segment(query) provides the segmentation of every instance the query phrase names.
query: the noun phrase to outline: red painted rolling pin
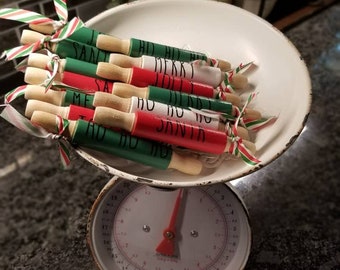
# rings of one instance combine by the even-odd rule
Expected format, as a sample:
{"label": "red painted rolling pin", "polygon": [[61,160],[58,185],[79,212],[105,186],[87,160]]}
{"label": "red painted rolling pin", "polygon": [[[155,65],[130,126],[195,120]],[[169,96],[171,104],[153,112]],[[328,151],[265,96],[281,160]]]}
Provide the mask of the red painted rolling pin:
{"label": "red painted rolling pin", "polygon": [[[73,91],[68,89],[60,91],[50,89],[47,93],[44,87],[36,85],[28,85],[25,94],[25,98],[29,101],[27,107],[28,108],[27,117],[31,115],[34,110],[35,105],[40,111],[44,111],[63,116],[65,118],[69,119],[69,105],[72,111],[71,115],[75,116],[70,120],[75,120],[80,118],[88,120],[93,118],[93,114],[92,110],[86,110],[82,111],[81,107],[92,109],[96,106],[104,106],[127,112],[133,112],[137,110],[143,110],[152,111],[164,116],[172,116],[174,118],[185,119],[186,122],[192,122],[200,125],[204,127],[223,131],[225,128],[225,124],[217,119],[211,119],[205,116],[201,116],[193,111],[187,110],[182,110],[179,108],[167,105],[162,103],[149,101],[135,97],[131,98],[121,98],[118,96],[106,93],[98,92],[94,95]],[[249,136],[248,131],[242,127],[237,127],[238,133],[241,138],[248,140]],[[181,112],[178,115],[174,112]],[[153,104],[148,105],[150,102]]]}
{"label": "red painted rolling pin", "polygon": [[150,85],[176,91],[179,91],[191,94],[208,97],[213,97],[216,90],[211,86],[199,83],[196,83],[186,79],[172,76],[165,74],[155,72],[135,67],[129,68],[122,68],[116,65],[111,64],[103,62],[99,62],[96,73],[99,77],[111,80],[123,82],[136,86],[141,87],[145,87]]}
{"label": "red painted rolling pin", "polygon": [[[120,157],[153,167],[159,169],[175,169],[186,174],[197,175],[202,171],[202,162],[188,155],[181,155],[172,150],[172,148],[164,144],[135,137],[125,132],[117,132],[84,120],[78,120],[76,121],[68,120],[68,124],[62,132],[62,135],[68,138],[73,144]],[[62,119],[60,117],[49,113],[38,111],[34,111],[31,118],[32,122],[41,126],[51,133],[59,134],[60,132],[57,127],[57,123]]]}
{"label": "red painted rolling pin", "polygon": [[[140,98],[136,97],[128,98],[122,98],[118,96],[106,93],[96,92],[94,96],[93,103],[94,107],[107,107],[118,110],[123,112],[132,113],[139,111],[144,111],[152,113],[158,116],[171,118],[182,122],[191,123],[195,125],[198,125],[204,128],[216,130],[225,131],[227,125],[217,117],[209,117],[209,116],[200,114],[198,110],[194,111],[173,106],[162,103]],[[238,135],[244,139],[249,140],[249,135],[247,129],[241,127],[237,127]]]}
{"label": "red painted rolling pin", "polygon": [[[207,129],[194,125],[157,116],[153,114],[141,111],[138,111],[134,113],[126,113],[111,108],[103,107],[96,107],[93,121],[98,124],[113,127],[120,128],[130,132],[132,136],[135,136],[171,144],[197,151],[215,154],[221,154],[229,151],[231,140],[225,132],[218,131]],[[253,153],[255,152],[255,145],[249,141],[243,140],[245,146]]]}

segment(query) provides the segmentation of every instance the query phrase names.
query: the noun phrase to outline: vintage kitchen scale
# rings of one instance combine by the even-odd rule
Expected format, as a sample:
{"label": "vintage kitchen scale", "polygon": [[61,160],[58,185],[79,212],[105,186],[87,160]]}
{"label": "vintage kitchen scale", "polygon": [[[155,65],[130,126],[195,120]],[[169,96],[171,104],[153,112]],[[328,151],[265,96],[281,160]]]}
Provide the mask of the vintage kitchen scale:
{"label": "vintage kitchen scale", "polygon": [[[150,168],[118,158],[113,160],[101,154],[84,149],[76,149],[80,155],[97,166],[116,176],[104,188],[94,204],[90,215],[88,227],[88,242],[97,266],[101,269],[191,270],[196,269],[244,269],[250,252],[251,234],[247,211],[242,201],[228,181],[239,178],[255,171],[266,165],[279,156],[293,143],[302,130],[309,112],[311,101],[311,86],[307,69],[295,47],[277,30],[265,21],[250,13],[234,6],[211,1],[135,1],[134,2],[116,7],[101,14],[90,20],[86,25],[99,31],[126,39],[132,37],[207,53],[234,63],[253,61],[256,68],[247,74],[251,89],[260,92],[253,105],[265,115],[278,117],[275,123],[254,133],[254,140],[257,149],[256,156],[261,160],[260,164],[254,167],[248,165],[239,159],[226,160],[216,168],[207,168],[198,176],[187,175],[171,170],[164,171]],[[245,99],[250,92],[246,91],[240,95]]]}
{"label": "vintage kitchen scale", "polygon": [[210,157],[206,161],[206,165],[199,175],[188,175],[172,169],[166,170],[156,169],[121,158],[114,157],[84,148],[75,148],[76,152],[86,160],[114,176],[102,190],[92,208],[88,224],[88,242],[94,259],[99,269],[127,270],[144,269],[148,270],[241,269],[245,267],[251,247],[251,232],[247,210],[240,197],[228,182],[243,177],[265,166],[278,157],[294,142],[304,127],[311,106],[311,85],[307,69],[298,52],[282,33],[262,19],[240,8],[220,2],[199,0],[145,0],[122,5],[106,11],[87,22],[87,27],[124,39],[135,38],[205,53],[221,59],[226,59],[234,65],[253,62],[252,68],[245,71],[250,85],[239,94],[243,101],[255,90],[258,94],[250,106],[260,110],[263,116],[276,117],[275,121],[266,127],[251,133],[251,139],[256,145],[256,156],[261,162],[251,167],[239,158],[229,158],[219,162],[217,166],[212,166]]}

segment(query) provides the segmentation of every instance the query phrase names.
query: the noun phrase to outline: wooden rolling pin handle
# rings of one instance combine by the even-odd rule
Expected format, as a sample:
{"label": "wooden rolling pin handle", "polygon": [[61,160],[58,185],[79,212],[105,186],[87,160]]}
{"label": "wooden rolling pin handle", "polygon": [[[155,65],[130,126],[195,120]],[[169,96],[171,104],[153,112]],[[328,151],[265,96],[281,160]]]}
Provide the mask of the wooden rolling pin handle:
{"label": "wooden rolling pin handle", "polygon": [[238,136],[245,140],[249,141],[250,138],[248,130],[246,128],[239,126],[237,128],[237,132]]}
{"label": "wooden rolling pin handle", "polygon": [[48,35],[50,35],[55,32],[55,30],[52,24],[44,24],[46,25],[38,24],[29,24],[29,28],[35,31]]}
{"label": "wooden rolling pin handle", "polygon": [[47,55],[39,53],[31,53],[28,57],[27,64],[28,66],[33,67],[44,69],[50,69],[50,67],[48,66],[51,61],[50,57]]}
{"label": "wooden rolling pin handle", "polygon": [[46,92],[44,87],[36,85],[28,85],[25,92],[25,99],[34,99],[50,103],[55,105],[60,106],[63,104],[66,92],[62,91],[55,91],[50,89],[50,90]]}
{"label": "wooden rolling pin handle", "polygon": [[227,61],[218,59],[217,62],[218,60],[218,66],[221,70],[222,71],[229,71],[231,68],[231,64],[228,62]]}
{"label": "wooden rolling pin handle", "polygon": [[252,142],[245,140],[243,140],[243,143],[248,150],[249,150],[251,154],[255,154],[256,152],[256,145]]}
{"label": "wooden rolling pin handle", "polygon": [[237,74],[233,75],[230,82],[232,86],[236,88],[237,89],[243,89],[247,87],[248,83],[248,79],[245,75],[241,74]]}
{"label": "wooden rolling pin handle", "polygon": [[130,50],[130,42],[127,40],[122,40],[118,38],[111,36],[103,34],[99,34],[97,40],[96,47],[100,49],[112,52],[116,52],[128,55]]}
{"label": "wooden rolling pin handle", "polygon": [[47,112],[52,114],[59,115],[67,120],[69,112],[69,107],[61,107],[45,102],[38,100],[31,99],[27,101],[27,103],[25,111],[25,115],[27,118],[31,118],[34,111],[40,111]]}
{"label": "wooden rolling pin handle", "polygon": [[[52,71],[53,69],[51,62],[52,60],[50,57],[50,56],[44,54],[38,53],[31,53],[28,58],[27,66],[28,64],[28,66],[37,68],[44,69]],[[66,59],[60,59],[58,60],[59,64],[59,68],[58,72],[62,73],[64,70],[65,65],[66,63]]]}
{"label": "wooden rolling pin handle", "polygon": [[[57,125],[57,116],[53,114],[41,111],[34,111],[31,118],[31,121],[36,124],[42,127],[49,132],[56,134],[58,134]],[[62,134],[63,135],[68,138],[72,138],[76,125],[76,121],[69,121],[69,125],[66,128]]]}
{"label": "wooden rolling pin handle", "polygon": [[100,107],[98,106],[111,108],[124,112],[130,112],[131,102],[130,98],[123,98],[109,93],[101,92],[96,92],[94,96],[93,105],[95,107]]}
{"label": "wooden rolling pin handle", "polygon": [[136,58],[121,54],[117,54],[113,53],[114,54],[111,54],[109,59],[109,63],[125,68],[130,68],[134,66],[138,67],[142,67],[142,58],[140,57],[136,57]]}
{"label": "wooden rolling pin handle", "polygon": [[[37,85],[39,85],[43,83],[48,79],[49,79],[49,71],[43,69],[32,67],[27,67],[25,73],[24,77],[24,81],[28,84]],[[53,80],[61,82],[62,81],[62,77],[60,73],[57,73],[55,79]]]}
{"label": "wooden rolling pin handle", "polygon": [[45,70],[37,68],[27,67],[24,74],[24,80],[27,84],[38,85],[42,84],[48,77],[47,73]]}
{"label": "wooden rolling pin handle", "polygon": [[260,112],[256,110],[252,109],[247,109],[249,108],[245,109],[245,113],[244,118],[248,119],[249,120],[256,120],[261,119],[262,116]]}
{"label": "wooden rolling pin handle", "polygon": [[[46,36],[40,33],[33,31],[25,29],[22,31],[22,35],[20,39],[20,43],[24,45],[31,44],[32,44],[38,41],[44,40],[46,37]],[[58,43],[49,43],[48,48],[50,50],[53,52],[55,51],[57,44]]]}
{"label": "wooden rolling pin handle", "polygon": [[131,70],[132,69],[118,67],[119,66],[104,62],[99,62],[97,66],[97,68],[96,75],[103,78],[110,80],[118,81],[128,83],[130,82]]}
{"label": "wooden rolling pin handle", "polygon": [[46,36],[40,33],[33,31],[25,29],[22,32],[21,38],[20,39],[20,43],[25,45],[30,44],[32,44],[38,41],[43,40]]}
{"label": "wooden rolling pin handle", "polygon": [[194,175],[198,175],[201,173],[203,166],[202,162],[200,160],[196,159],[195,158],[188,155],[180,155],[173,151],[172,157],[168,167],[169,169],[172,168],[187,174]]}
{"label": "wooden rolling pin handle", "polygon": [[107,126],[124,129],[125,130],[131,132],[133,129],[134,124],[135,120],[135,114],[122,112],[111,108],[106,107],[102,107],[98,106],[100,107],[96,107],[93,120],[96,123],[102,125]]}
{"label": "wooden rolling pin handle", "polygon": [[[262,116],[260,112],[256,110],[247,108],[246,110],[245,108],[244,115],[242,116],[244,119],[255,120],[260,119]],[[232,115],[234,116],[238,116],[238,111],[236,107],[234,105],[232,108]]]}
{"label": "wooden rolling pin handle", "polygon": [[129,98],[133,96],[137,96],[138,97],[147,99],[148,97],[149,89],[146,87],[142,87],[144,88],[134,86],[129,84],[123,83],[117,83],[115,82],[113,86],[112,93],[118,96],[126,98]]}
{"label": "wooden rolling pin handle", "polygon": [[[224,99],[222,100],[230,103],[232,103],[232,105],[239,107],[241,106],[241,100],[240,96],[236,95],[237,94],[227,93],[223,93]],[[215,94],[218,95],[218,92]]]}

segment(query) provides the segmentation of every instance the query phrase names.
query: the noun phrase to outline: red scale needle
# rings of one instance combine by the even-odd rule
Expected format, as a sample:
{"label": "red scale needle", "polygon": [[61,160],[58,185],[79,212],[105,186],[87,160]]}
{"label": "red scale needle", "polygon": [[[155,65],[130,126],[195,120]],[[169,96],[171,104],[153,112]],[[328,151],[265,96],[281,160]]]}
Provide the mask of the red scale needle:
{"label": "red scale needle", "polygon": [[159,254],[170,256],[174,256],[175,252],[175,245],[176,229],[176,225],[178,214],[180,207],[182,197],[183,189],[180,189],[177,196],[172,212],[170,220],[168,227],[164,229],[163,234],[163,240],[157,245],[156,250]]}

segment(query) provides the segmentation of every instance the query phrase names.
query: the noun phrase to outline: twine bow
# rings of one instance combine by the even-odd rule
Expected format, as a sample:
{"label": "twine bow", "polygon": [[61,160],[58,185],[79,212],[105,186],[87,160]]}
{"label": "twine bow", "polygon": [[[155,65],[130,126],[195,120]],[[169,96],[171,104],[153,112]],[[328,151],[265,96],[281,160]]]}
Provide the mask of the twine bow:
{"label": "twine bow", "polygon": [[219,90],[218,97],[219,99],[224,100],[225,100],[225,93],[235,93],[235,91],[231,83],[232,79],[234,75],[243,71],[251,66],[253,62],[250,62],[244,65],[242,63],[238,66],[230,71],[224,73],[224,79],[221,83],[217,88],[218,92]]}
{"label": "twine bow", "polygon": [[228,136],[231,140],[230,146],[228,150],[229,153],[236,156],[240,156],[244,162],[248,164],[249,165],[257,165],[260,161],[254,156],[253,156],[244,144],[242,138],[238,136],[238,133],[237,128],[239,124],[243,117],[245,110],[249,104],[255,97],[258,93],[253,93],[251,94],[250,94],[245,104],[242,108],[241,110],[237,108],[237,117],[233,126],[226,124],[226,132]]}
{"label": "twine bow", "polygon": [[[48,76],[44,82],[40,84],[41,86],[45,87],[45,92],[47,92],[51,87],[55,85],[58,86],[62,86],[66,85],[60,82],[57,84],[55,83],[55,79],[60,69],[60,59],[59,55],[53,53],[46,49],[45,49],[38,52],[48,56],[50,60],[47,64],[46,67],[47,71],[49,71]],[[17,71],[25,72],[28,66],[28,58],[26,58],[17,65],[15,67]]]}
{"label": "twine bow", "polygon": [[5,95],[4,104],[1,104],[0,107],[4,107],[3,111],[1,112],[0,116],[17,128],[22,131],[39,138],[50,139],[57,140],[59,152],[62,164],[65,169],[70,163],[70,151],[68,146],[65,140],[63,140],[62,132],[64,131],[68,124],[68,120],[60,120],[58,116],[56,124],[58,128],[58,134],[55,134],[48,132],[43,128],[39,126],[34,124],[29,120],[18,112],[10,103],[14,100],[24,95],[27,85],[23,85],[16,88],[9,92]]}
{"label": "twine bow", "polygon": [[49,76],[42,85],[43,86],[45,87],[45,92],[49,90],[52,86],[54,82],[56,76],[59,70],[60,64],[60,57],[56,54],[50,53],[52,52],[47,51],[47,53],[51,60],[49,64],[50,69],[48,70],[50,71]]}
{"label": "twine bow", "polygon": [[40,40],[34,43],[20,46],[7,50],[2,53],[1,58],[5,57],[7,61],[17,58],[26,56],[30,53],[35,52],[47,46],[48,42],[58,42],[68,37],[72,34],[79,29],[85,25],[79,18],[75,17],[69,22],[67,22],[68,18],[68,14],[66,0],[54,0],[55,9],[59,19],[59,22],[46,17],[38,13],[22,9],[8,8],[0,9],[0,18],[5,19],[12,20],[24,23],[39,25],[52,25],[55,30],[55,33]]}
{"label": "twine bow", "polygon": [[[189,108],[191,110],[196,113],[209,117],[222,120],[224,122],[226,122],[225,127],[225,132],[230,140],[230,146],[227,153],[237,156],[241,156],[242,160],[246,163],[250,165],[255,165],[261,162],[257,158],[253,156],[244,144],[241,137],[239,137],[237,129],[240,124],[244,126],[243,118],[245,110],[249,104],[255,97],[258,93],[251,93],[248,98],[242,109],[235,107],[237,112],[236,117],[218,112],[207,110],[200,110]],[[228,120],[236,120],[232,126]]]}

